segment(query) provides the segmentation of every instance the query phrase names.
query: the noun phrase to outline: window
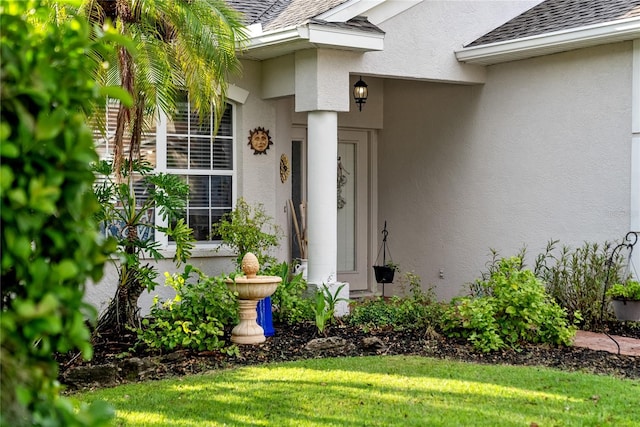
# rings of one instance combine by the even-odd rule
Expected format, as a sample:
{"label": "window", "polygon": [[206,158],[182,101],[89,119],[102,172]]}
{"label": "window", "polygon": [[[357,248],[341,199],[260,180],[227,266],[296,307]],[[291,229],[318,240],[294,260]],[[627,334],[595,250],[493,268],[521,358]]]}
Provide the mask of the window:
{"label": "window", "polygon": [[[213,138],[213,118],[211,114],[201,120],[189,102],[187,92],[181,92],[177,104],[177,112],[172,118],[160,113],[158,120],[149,123],[141,144],[141,155],[154,166],[157,171],[181,176],[190,187],[190,194],[187,202],[186,221],[193,230],[195,239],[200,243],[214,243],[215,237],[211,235],[212,224],[218,221],[226,213],[231,211],[234,198],[234,187],[235,175],[234,164],[233,105],[227,105],[216,135]],[[112,101],[107,106],[106,119],[107,139],[100,135],[96,139],[99,153],[102,158],[112,158],[113,140],[117,115],[117,103]],[[158,232],[156,238],[166,246],[171,246],[171,242]],[[162,220],[156,216],[155,221]]]}

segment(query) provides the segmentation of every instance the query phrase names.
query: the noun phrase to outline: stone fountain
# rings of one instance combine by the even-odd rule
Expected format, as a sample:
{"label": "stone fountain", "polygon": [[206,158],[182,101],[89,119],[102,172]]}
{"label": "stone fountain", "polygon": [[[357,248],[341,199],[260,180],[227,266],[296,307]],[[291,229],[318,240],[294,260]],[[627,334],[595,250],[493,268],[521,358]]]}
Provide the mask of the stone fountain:
{"label": "stone fountain", "polygon": [[244,275],[236,276],[235,279],[227,279],[226,284],[232,291],[237,292],[239,301],[239,316],[240,320],[239,324],[234,327],[232,331],[231,341],[238,344],[258,344],[265,341],[264,329],[257,323],[257,305],[260,300],[273,294],[282,280],[279,276],[259,276],[255,274],[259,271],[260,266],[256,256],[249,252],[243,257],[241,265]]}

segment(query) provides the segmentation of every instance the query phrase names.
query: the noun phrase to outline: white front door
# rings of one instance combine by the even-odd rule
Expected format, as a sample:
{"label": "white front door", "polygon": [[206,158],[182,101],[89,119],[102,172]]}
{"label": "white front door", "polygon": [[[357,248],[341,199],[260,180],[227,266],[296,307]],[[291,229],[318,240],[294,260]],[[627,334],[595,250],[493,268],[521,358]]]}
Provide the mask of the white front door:
{"label": "white front door", "polygon": [[338,225],[337,252],[338,282],[349,282],[351,291],[364,291],[369,289],[369,278],[372,273],[370,254],[370,225],[371,221],[369,191],[369,152],[368,135],[367,131],[341,130],[338,135],[338,214],[337,221]]}

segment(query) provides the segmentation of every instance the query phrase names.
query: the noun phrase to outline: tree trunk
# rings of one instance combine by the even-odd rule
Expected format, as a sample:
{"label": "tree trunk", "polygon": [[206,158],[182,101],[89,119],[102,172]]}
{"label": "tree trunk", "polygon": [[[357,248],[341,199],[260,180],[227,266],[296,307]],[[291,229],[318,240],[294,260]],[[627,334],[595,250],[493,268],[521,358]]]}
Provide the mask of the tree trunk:
{"label": "tree trunk", "polygon": [[138,300],[145,288],[141,283],[136,270],[128,270],[124,266],[120,272],[120,278],[118,288],[115,295],[107,308],[99,318],[96,330],[96,334],[105,334],[105,333],[118,335],[130,332],[131,328],[140,328],[140,310],[138,306]]}

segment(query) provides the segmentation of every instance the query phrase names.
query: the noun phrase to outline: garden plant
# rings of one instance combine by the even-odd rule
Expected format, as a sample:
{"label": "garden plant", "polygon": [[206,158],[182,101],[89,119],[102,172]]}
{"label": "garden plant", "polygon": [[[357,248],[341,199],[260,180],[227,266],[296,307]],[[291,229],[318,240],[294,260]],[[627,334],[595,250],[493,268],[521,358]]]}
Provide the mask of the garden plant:
{"label": "garden plant", "polygon": [[149,348],[169,352],[176,349],[192,349],[198,351],[211,351],[216,350],[228,354],[237,353],[237,348],[223,339],[225,328],[238,322],[238,306],[236,298],[228,288],[222,276],[210,277],[188,264],[180,275],[165,273],[166,285],[174,289],[175,297],[161,303],[156,296],[149,316],[142,321],[142,328],[138,328],[138,338]]}
{"label": "garden plant", "polygon": [[262,269],[268,268],[277,262],[269,251],[277,246],[280,240],[282,232],[265,210],[261,203],[252,204],[239,197],[233,210],[223,216],[221,220],[212,226],[212,232],[215,237],[220,239],[236,253],[235,265],[239,272],[242,259],[247,252],[251,252],[255,254]]}
{"label": "garden plant", "polygon": [[[116,181],[112,162],[104,161],[97,162],[94,169],[97,179],[93,189],[100,204],[96,217],[104,233],[117,241],[120,260],[116,265],[118,272],[118,281],[115,294],[105,311],[101,314],[95,331],[96,334],[121,334],[140,325],[138,299],[144,290],[151,291],[155,288],[158,272],[155,263],[142,261],[147,256],[154,262],[165,258],[160,252],[160,244],[154,237],[156,232],[162,232],[175,243],[175,254],[173,259],[178,267],[190,257],[193,246],[192,230],[184,223],[183,215],[189,188],[178,176],[160,173],[153,173],[151,165],[144,161],[135,160],[131,166],[127,160],[122,166],[120,183]],[[168,226],[162,226],[154,221],[155,210]]]}
{"label": "garden plant", "polygon": [[445,311],[442,326],[444,332],[447,336],[465,338],[477,348],[485,352],[497,350],[508,347],[517,349],[524,343],[546,343],[556,345],[570,345],[577,328],[572,324],[580,320],[579,313],[575,313],[572,322],[567,317],[566,310],[559,306],[546,292],[543,282],[537,278],[531,270],[522,269],[522,259],[517,257],[499,260],[497,269],[492,271],[488,279],[476,283],[477,288],[483,290],[481,295],[454,298],[452,305]]}

